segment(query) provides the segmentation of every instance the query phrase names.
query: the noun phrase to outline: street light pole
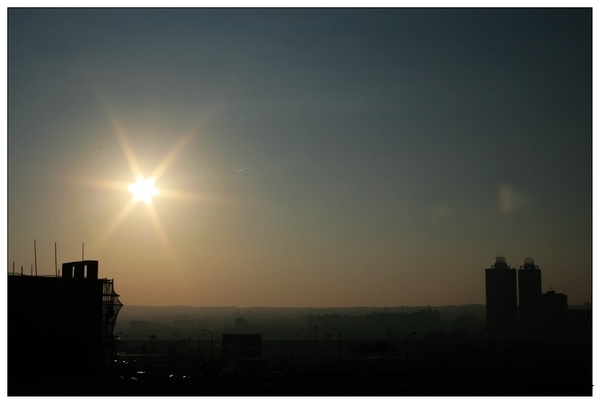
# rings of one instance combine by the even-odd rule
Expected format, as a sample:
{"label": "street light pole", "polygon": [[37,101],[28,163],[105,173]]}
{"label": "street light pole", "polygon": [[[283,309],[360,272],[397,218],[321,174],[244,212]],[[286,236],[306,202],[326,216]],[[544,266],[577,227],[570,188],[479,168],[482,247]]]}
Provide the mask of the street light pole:
{"label": "street light pole", "polygon": [[210,334],[211,340],[211,361],[213,358],[213,335],[211,331],[206,329],[201,330],[204,332],[208,332]]}
{"label": "street light pole", "polygon": [[340,330],[336,328],[332,328],[332,331],[337,331],[339,334],[339,348],[340,366],[341,368],[342,360],[342,341],[341,332]]}
{"label": "street light pole", "polygon": [[202,337],[206,335],[207,334],[199,334],[199,342],[198,351],[198,355],[200,359],[201,361],[201,357],[202,359],[201,353]]}
{"label": "street light pole", "polygon": [[409,340],[410,336],[417,334],[416,332],[413,332],[409,334],[406,339],[406,372],[408,375],[409,371],[409,356],[408,351],[409,353]]}
{"label": "street light pole", "polygon": [[357,337],[363,335],[360,333],[358,334],[356,334],[354,340],[354,348],[355,364],[357,364]]}

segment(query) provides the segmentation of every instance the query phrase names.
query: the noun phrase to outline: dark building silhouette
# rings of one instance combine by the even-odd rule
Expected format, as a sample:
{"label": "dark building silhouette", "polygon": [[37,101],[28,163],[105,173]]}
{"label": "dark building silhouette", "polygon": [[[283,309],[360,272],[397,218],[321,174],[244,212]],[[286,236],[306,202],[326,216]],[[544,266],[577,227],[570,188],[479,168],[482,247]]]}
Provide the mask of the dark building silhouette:
{"label": "dark building silhouette", "polygon": [[540,314],[540,309],[542,290],[541,275],[541,271],[538,266],[534,265],[534,260],[531,258],[526,258],[523,265],[518,271],[518,287],[519,309],[519,320],[523,323],[534,324],[539,320]]}
{"label": "dark building silhouette", "polygon": [[9,391],[15,383],[22,386],[24,381],[47,378],[61,378],[97,376],[108,370],[113,358],[114,350],[113,332],[118,312],[122,305],[114,291],[112,279],[98,279],[98,261],[87,260],[62,264],[62,277],[48,276],[29,276],[9,273],[7,286],[8,296],[8,370]]}
{"label": "dark building silhouette", "polygon": [[566,337],[568,330],[568,302],[567,295],[553,291],[549,291],[541,295],[540,328],[540,335],[544,337],[544,339],[562,339]]}
{"label": "dark building silhouette", "polygon": [[[575,327],[585,327],[585,321],[571,321],[572,325],[569,324],[569,318],[576,318],[569,315],[568,300],[566,295],[552,291],[541,293],[541,271],[532,258],[526,258],[523,265],[518,269],[518,289],[515,277],[515,269],[509,267],[506,263],[504,257],[497,257],[496,262],[492,267],[486,269],[486,304],[487,324],[492,336],[518,338],[533,341],[565,340],[569,335],[582,334],[579,330],[569,329]],[[518,306],[516,306],[516,296],[518,290]],[[518,319],[514,316],[518,313]]]}
{"label": "dark building silhouette", "polygon": [[504,257],[497,256],[495,262],[491,267],[485,269],[486,294],[486,320],[488,330],[496,337],[504,337],[509,335],[513,332],[517,322],[518,313],[517,300],[517,282],[516,269],[507,265]]}
{"label": "dark building silhouette", "polygon": [[262,335],[257,333],[255,334],[222,334],[222,356],[224,364],[243,366],[245,367],[259,364],[262,358]]}
{"label": "dark building silhouette", "polygon": [[250,324],[246,319],[242,317],[239,317],[234,320],[234,327],[237,332],[247,332],[250,328]]}

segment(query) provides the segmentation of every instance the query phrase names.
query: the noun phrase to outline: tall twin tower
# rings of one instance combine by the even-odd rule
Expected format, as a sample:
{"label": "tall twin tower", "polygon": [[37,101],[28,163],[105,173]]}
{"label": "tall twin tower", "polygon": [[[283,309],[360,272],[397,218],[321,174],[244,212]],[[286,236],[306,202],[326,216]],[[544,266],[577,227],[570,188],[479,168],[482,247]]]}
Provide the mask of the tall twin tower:
{"label": "tall twin tower", "polygon": [[568,309],[566,295],[549,292],[545,295],[542,294],[541,271],[532,258],[526,258],[523,265],[517,270],[507,265],[505,258],[499,256],[491,267],[485,269],[486,294],[486,307],[487,327],[491,334],[500,337],[506,337],[520,335],[532,335],[540,333],[547,329],[547,325],[560,325],[559,317]]}

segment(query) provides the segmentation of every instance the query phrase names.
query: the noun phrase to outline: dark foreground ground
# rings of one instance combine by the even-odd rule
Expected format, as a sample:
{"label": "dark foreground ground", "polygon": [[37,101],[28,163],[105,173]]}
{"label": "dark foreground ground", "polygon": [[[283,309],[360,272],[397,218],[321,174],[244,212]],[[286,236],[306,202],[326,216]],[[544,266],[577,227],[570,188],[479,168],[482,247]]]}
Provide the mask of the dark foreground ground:
{"label": "dark foreground ground", "polygon": [[226,375],[200,376],[181,379],[174,375],[165,375],[125,379],[111,378],[102,381],[90,380],[41,379],[9,384],[8,389],[9,396],[592,396],[591,380],[567,377],[535,377],[513,378],[489,375],[412,375],[390,373],[374,374],[366,374],[342,372],[325,372],[297,371],[288,373],[268,372],[241,373]]}

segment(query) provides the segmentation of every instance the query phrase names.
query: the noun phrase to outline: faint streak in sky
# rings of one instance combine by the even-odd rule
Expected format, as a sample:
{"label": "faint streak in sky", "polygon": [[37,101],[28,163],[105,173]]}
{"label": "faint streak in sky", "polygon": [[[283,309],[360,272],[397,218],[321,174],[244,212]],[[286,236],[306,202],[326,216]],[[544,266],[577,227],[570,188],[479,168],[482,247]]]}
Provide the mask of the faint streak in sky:
{"label": "faint streak in sky", "polygon": [[241,169],[237,171],[239,173],[251,167],[249,166],[246,167]]}

